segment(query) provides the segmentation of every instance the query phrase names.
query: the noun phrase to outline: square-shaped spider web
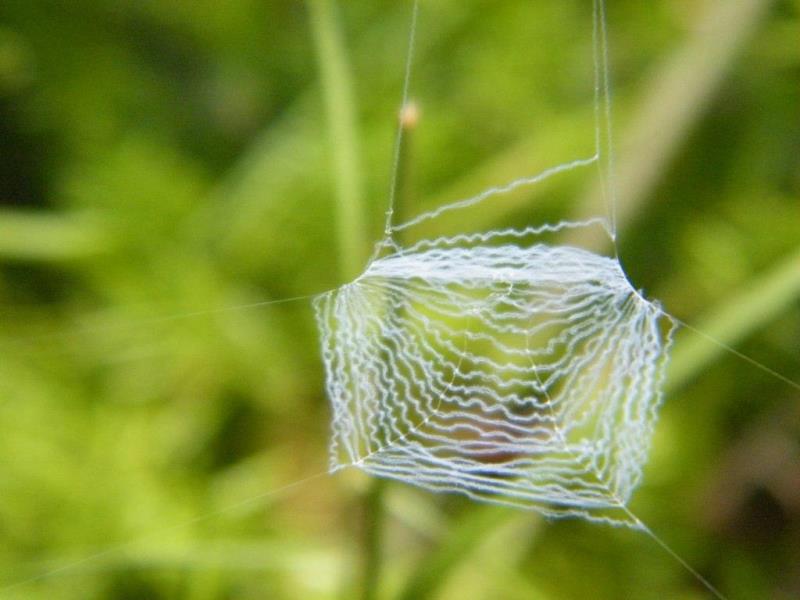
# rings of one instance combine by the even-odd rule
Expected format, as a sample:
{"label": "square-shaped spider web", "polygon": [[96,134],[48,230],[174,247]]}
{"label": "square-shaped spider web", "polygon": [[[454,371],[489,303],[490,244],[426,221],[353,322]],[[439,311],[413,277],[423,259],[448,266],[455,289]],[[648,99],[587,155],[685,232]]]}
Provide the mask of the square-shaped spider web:
{"label": "square-shaped spider web", "polygon": [[535,509],[549,516],[576,516],[637,526],[625,505],[640,479],[654,425],[672,325],[660,308],[644,299],[628,282],[617,260],[569,246],[528,243],[530,231],[507,231],[424,242],[373,261],[356,281],[319,297],[315,305],[322,338],[327,390],[333,409],[331,470],[354,465],[373,475],[393,478],[436,491],[460,492],[474,499]]}

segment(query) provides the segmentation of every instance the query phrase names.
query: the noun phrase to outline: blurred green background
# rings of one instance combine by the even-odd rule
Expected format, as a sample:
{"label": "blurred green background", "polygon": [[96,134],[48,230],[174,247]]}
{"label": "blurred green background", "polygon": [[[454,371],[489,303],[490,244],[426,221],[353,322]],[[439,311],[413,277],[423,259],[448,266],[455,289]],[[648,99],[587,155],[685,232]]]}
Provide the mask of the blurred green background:
{"label": "blurred green background", "polygon": [[[0,560],[0,596],[11,598],[527,598],[539,599],[704,598],[708,594],[688,572],[643,534],[572,521],[548,523],[532,513],[489,507],[392,483],[379,485],[351,472],[283,486],[325,470],[329,414],[309,301],[249,308],[244,305],[323,291],[351,279],[380,235],[388,192],[410,17],[410,2],[299,1],[5,0],[0,5]],[[800,372],[800,0],[609,0],[622,259],[632,281],[676,315],[796,382]],[[580,156],[592,136],[591,1],[422,0],[412,91],[422,115],[403,153],[403,212],[408,215]],[[731,598],[800,598],[800,391],[684,329],[678,338],[650,462],[631,508],[683,557]],[[591,213],[596,205],[593,180],[578,172],[443,220],[418,235],[526,224]]]}

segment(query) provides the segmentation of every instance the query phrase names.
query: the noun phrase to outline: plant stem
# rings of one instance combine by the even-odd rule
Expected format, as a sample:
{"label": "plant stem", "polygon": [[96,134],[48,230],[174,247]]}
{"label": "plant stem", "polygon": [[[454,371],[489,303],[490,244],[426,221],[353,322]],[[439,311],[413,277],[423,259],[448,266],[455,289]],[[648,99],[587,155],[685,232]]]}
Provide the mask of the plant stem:
{"label": "plant stem", "polygon": [[370,487],[365,496],[364,503],[364,520],[363,541],[364,559],[361,589],[363,600],[375,600],[380,576],[381,567],[383,528],[383,504],[385,481],[376,477],[370,483]]}
{"label": "plant stem", "polygon": [[[374,600],[380,575],[384,504],[384,494],[386,482],[380,479],[374,479],[365,498],[364,509],[364,568],[362,586],[362,600]],[[411,165],[412,133],[418,121],[418,112],[415,104],[410,103],[401,108],[398,123],[401,133],[402,144],[398,149],[398,157],[391,196],[394,200],[394,218],[401,223],[412,198],[412,172]],[[401,244],[402,240],[395,237],[394,241]]]}

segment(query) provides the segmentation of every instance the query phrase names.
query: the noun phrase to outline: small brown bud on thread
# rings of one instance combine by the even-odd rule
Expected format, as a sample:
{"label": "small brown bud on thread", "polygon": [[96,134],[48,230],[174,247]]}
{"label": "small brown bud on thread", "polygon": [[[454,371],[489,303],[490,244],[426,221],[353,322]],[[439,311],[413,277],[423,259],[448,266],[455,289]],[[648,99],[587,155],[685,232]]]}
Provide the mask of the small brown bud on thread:
{"label": "small brown bud on thread", "polygon": [[406,130],[415,128],[420,118],[420,111],[417,103],[412,100],[406,103],[401,109],[399,115],[399,121],[401,128]]}

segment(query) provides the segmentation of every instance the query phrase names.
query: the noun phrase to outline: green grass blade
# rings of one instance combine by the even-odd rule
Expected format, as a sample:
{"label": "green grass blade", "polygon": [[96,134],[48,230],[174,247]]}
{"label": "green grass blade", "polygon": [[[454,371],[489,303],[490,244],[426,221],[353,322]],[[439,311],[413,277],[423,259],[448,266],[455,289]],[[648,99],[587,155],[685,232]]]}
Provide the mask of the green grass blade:
{"label": "green grass blade", "polygon": [[361,172],[358,157],[356,115],[352,81],[341,33],[337,23],[334,6],[332,0],[310,0],[308,4],[312,34],[316,45],[325,109],[329,125],[331,152],[334,170],[336,209],[335,213],[340,265],[343,276],[347,279],[357,276],[363,267],[367,245],[365,226]]}
{"label": "green grass blade", "polygon": [[[722,354],[732,351],[727,347],[734,346],[758,329],[776,318],[800,298],[800,248],[795,253],[756,280],[748,282],[746,289],[712,312],[708,319],[701,319],[696,329],[699,333],[687,332],[678,339],[671,363],[667,385],[667,392],[680,388],[696,377]],[[708,339],[713,338],[716,343]]]}

